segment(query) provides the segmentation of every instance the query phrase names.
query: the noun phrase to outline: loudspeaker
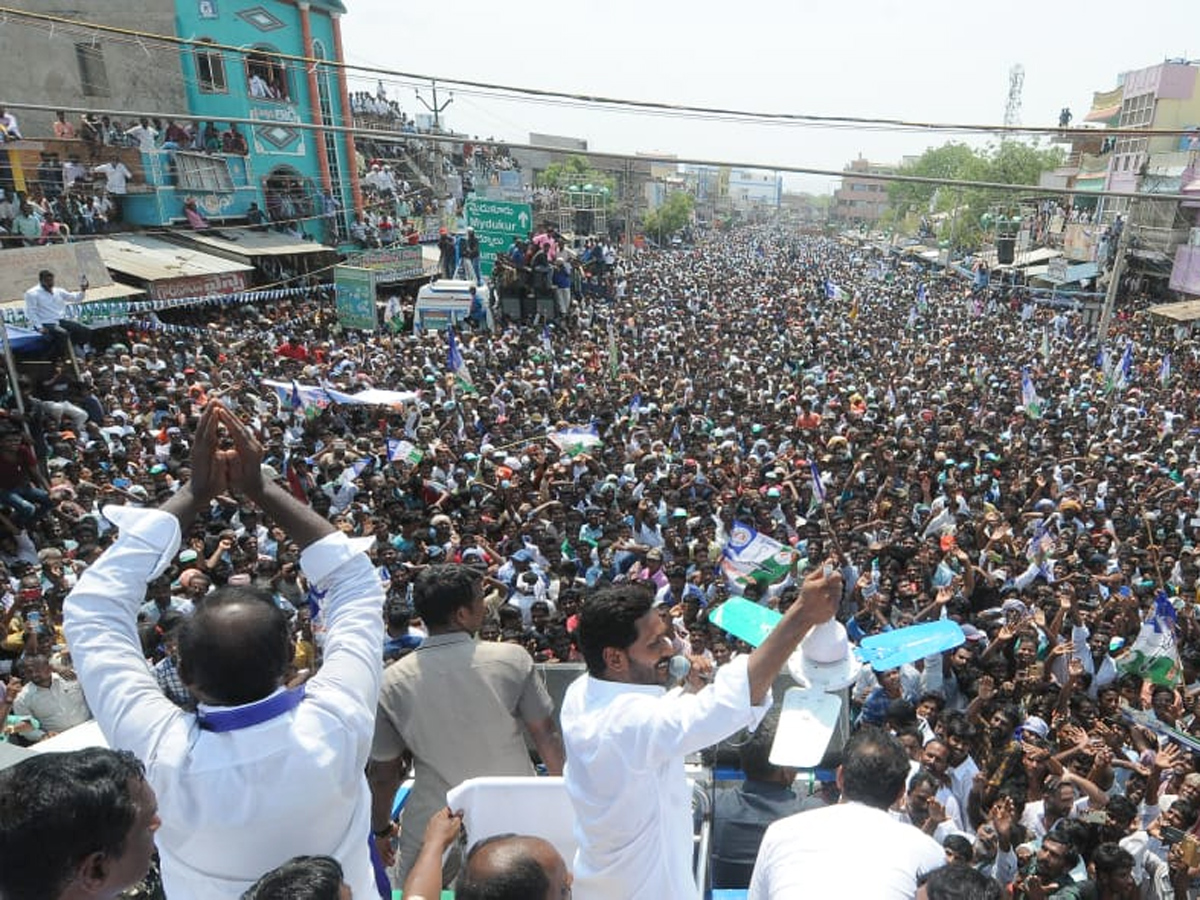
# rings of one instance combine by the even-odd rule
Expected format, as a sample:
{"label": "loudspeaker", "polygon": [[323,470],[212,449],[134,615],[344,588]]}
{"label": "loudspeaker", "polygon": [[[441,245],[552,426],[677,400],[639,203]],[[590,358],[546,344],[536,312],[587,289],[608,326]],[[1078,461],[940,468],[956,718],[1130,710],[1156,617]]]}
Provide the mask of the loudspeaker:
{"label": "loudspeaker", "polygon": [[1015,237],[998,237],[996,240],[997,258],[1000,265],[1009,265],[1013,264],[1015,257]]}

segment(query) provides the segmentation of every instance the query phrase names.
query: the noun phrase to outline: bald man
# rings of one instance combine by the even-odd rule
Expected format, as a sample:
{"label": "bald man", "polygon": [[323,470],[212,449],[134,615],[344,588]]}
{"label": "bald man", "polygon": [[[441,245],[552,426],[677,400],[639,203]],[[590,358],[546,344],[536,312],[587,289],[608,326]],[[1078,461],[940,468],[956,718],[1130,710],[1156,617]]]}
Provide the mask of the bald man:
{"label": "bald man", "polygon": [[[456,900],[562,900],[569,897],[573,878],[559,852],[546,840],[532,836],[508,834],[490,837],[476,843],[468,854],[464,871],[455,890]],[[441,895],[442,857],[445,850],[456,842],[461,828],[461,815],[444,808],[429,819],[421,851],[404,885],[404,896],[410,900],[433,900]]]}

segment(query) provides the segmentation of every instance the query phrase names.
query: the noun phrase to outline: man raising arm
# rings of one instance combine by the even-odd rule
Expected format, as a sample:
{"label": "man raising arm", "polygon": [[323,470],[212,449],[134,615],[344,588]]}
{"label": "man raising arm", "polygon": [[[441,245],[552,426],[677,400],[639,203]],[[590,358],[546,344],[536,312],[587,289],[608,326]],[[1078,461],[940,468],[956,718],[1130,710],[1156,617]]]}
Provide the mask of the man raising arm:
{"label": "man raising arm", "polygon": [[[356,896],[374,897],[376,889],[368,852],[370,798],[363,773],[370,745],[381,670],[383,590],[363,548],[279,487],[262,483],[259,442],[216,401],[209,403],[197,429],[192,460],[192,480],[157,511],[108,506],[104,513],[121,528],[117,541],[81,578],[65,604],[65,631],[80,681],[109,744],[132,751],[146,763],[147,778],[159,796],[165,825],[158,834],[164,884],[168,895],[236,900],[264,872],[298,854],[335,856]],[[282,682],[293,652],[289,622],[268,595],[247,586],[226,586],[206,596],[179,637],[179,674],[200,704],[195,714],[182,711],[163,695],[142,656],[135,620],[149,582],[164,572],[178,550],[181,534],[218,493],[236,490],[257,504],[302,547],[301,566],[323,602],[328,631],[323,668],[300,689],[287,690]],[[232,449],[219,449],[223,433],[232,440]]]}
{"label": "man raising arm", "polygon": [[833,618],[842,591],[841,575],[817,571],[804,581],[799,597],[765,641],[749,655],[719,668],[714,682],[693,694],[667,690],[673,647],[669,627],[652,607],[652,593],[632,585],[599,592],[586,602],[580,620],[581,645],[589,672],[569,686],[563,705],[562,720],[567,753],[566,784],[576,815],[579,846],[574,865],[575,895],[580,900],[620,897],[630,900],[691,896],[696,890],[691,870],[693,852],[689,789],[684,775],[683,756],[715,743],[744,727],[755,727],[769,708],[771,684],[800,641],[814,626]]}

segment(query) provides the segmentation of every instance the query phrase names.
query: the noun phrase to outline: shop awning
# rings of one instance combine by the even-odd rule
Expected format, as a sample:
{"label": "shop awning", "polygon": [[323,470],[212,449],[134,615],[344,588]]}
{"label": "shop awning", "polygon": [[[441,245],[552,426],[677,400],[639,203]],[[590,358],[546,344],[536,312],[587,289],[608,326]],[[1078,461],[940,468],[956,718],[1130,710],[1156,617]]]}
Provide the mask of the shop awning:
{"label": "shop awning", "polygon": [[153,299],[173,299],[231,294],[245,291],[249,286],[252,266],[148,236],[131,234],[97,241],[95,245],[106,267],[144,284]]}
{"label": "shop awning", "polygon": [[994,250],[983,253],[979,256],[989,268],[1024,268],[1046,263],[1050,260],[1064,255],[1059,251],[1043,247],[1027,251],[1019,251],[1015,253],[1014,262],[1010,265],[998,265],[997,254]]}
{"label": "shop awning", "polygon": [[97,241],[95,245],[107,268],[147,282],[152,282],[177,278],[253,271],[252,267],[152,237],[131,234]]}
{"label": "shop awning", "polygon": [[300,240],[288,235],[273,231],[260,231],[248,228],[221,228],[221,236],[190,232],[181,232],[172,236],[182,244],[191,244],[227,257],[231,254],[241,260],[251,260],[263,257],[294,256],[320,254],[337,254],[336,249],[317,242]]}
{"label": "shop awning", "polygon": [[1189,300],[1172,303],[1155,305],[1149,308],[1149,312],[1153,315],[1183,323],[1200,320],[1200,300]]}

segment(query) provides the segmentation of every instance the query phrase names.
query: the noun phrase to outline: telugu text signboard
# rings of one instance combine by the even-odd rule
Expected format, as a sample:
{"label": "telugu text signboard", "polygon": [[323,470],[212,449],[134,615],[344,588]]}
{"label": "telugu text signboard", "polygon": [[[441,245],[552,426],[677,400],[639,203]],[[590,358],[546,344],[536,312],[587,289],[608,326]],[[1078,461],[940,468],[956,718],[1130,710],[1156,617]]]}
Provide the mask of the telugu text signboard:
{"label": "telugu text signboard", "polygon": [[375,274],[372,270],[350,266],[339,265],[335,267],[336,302],[337,316],[340,325],[345,329],[375,331],[377,327],[375,292]]}
{"label": "telugu text signboard", "polygon": [[502,201],[471,199],[465,205],[466,223],[468,227],[473,228],[480,244],[481,266],[484,275],[490,275],[496,254],[508,252],[514,237],[526,239],[533,223],[531,204]]}
{"label": "telugu text signboard", "polygon": [[377,284],[390,283],[420,278],[424,275],[422,249],[419,244],[409,245],[405,244],[376,249],[369,249],[351,259],[355,267],[373,270]]}
{"label": "telugu text signboard", "polygon": [[169,300],[235,294],[245,292],[248,287],[248,276],[246,272],[227,272],[152,281],[148,287],[150,296],[154,299]]}

